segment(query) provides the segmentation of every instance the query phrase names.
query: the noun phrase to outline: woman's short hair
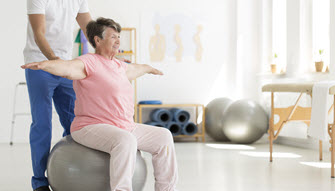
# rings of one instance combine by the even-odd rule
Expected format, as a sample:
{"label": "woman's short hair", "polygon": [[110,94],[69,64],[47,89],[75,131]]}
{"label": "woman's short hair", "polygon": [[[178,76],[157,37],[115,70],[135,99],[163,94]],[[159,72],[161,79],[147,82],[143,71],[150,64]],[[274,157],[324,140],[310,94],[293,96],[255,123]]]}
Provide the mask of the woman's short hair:
{"label": "woman's short hair", "polygon": [[100,17],[95,21],[93,20],[88,23],[86,27],[86,31],[88,39],[91,44],[95,49],[96,47],[96,43],[95,45],[94,37],[97,36],[102,39],[104,38],[104,32],[107,27],[111,28],[118,32],[119,34],[121,31],[121,27],[118,23],[111,19]]}

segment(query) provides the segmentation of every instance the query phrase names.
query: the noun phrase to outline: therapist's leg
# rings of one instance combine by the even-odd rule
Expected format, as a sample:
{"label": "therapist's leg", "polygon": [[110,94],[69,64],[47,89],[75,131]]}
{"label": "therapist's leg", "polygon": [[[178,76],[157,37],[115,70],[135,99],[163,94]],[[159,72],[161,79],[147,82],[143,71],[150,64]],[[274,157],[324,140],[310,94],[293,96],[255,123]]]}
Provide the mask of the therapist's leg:
{"label": "therapist's leg", "polygon": [[36,71],[27,69],[29,70],[25,70],[28,90],[30,102],[32,119],[32,123],[30,127],[30,140],[31,154],[33,173],[32,182],[32,186],[34,190],[37,188],[44,186],[49,186],[48,181],[45,175],[46,167],[50,149],[52,126],[52,99],[53,91],[57,85],[58,81],[54,79],[52,75],[46,72],[42,71]]}
{"label": "therapist's leg", "polygon": [[59,116],[60,122],[64,129],[63,136],[69,135],[70,133],[70,127],[73,120],[75,116],[74,113],[74,108],[76,96],[75,95],[72,84],[72,80],[64,79],[66,78],[60,78],[59,76],[59,84],[55,90],[54,91],[53,99],[54,101],[55,108]]}

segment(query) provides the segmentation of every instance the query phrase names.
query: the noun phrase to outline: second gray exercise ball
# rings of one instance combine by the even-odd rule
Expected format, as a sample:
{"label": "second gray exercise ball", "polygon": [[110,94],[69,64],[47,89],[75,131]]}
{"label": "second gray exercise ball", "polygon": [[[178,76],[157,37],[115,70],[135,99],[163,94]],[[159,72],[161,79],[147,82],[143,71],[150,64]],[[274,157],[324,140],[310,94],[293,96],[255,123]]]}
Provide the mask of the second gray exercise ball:
{"label": "second gray exercise ball", "polygon": [[246,144],[252,143],[256,141],[263,136],[266,132],[268,128],[268,116],[264,110],[257,102],[249,100],[238,100],[230,105],[228,109],[225,112],[223,119],[223,126],[222,130],[224,133],[232,142]]}
{"label": "second gray exercise ball", "polygon": [[205,115],[205,125],[206,131],[210,137],[217,141],[229,141],[229,140],[223,132],[222,130],[223,126],[223,116],[225,111],[233,101],[231,99],[227,98],[217,98],[213,100],[206,106]]}
{"label": "second gray exercise ball", "polygon": [[[53,191],[91,191],[95,190],[102,191],[110,191],[110,180],[109,171],[110,155],[106,153],[86,147],[75,142],[70,135],[60,140],[53,148],[48,158],[47,171],[48,181]],[[138,150],[134,176],[132,180],[133,191],[139,191],[143,190],[147,175],[147,171],[146,164],[139,151]]]}

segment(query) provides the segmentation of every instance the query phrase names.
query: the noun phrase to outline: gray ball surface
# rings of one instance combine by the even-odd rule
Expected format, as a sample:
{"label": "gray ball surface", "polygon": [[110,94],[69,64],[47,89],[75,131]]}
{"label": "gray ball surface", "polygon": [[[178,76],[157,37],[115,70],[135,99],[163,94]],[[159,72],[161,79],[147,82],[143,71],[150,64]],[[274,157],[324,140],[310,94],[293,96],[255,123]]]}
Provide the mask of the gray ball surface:
{"label": "gray ball surface", "polygon": [[229,141],[229,140],[222,130],[223,126],[223,116],[225,111],[233,101],[231,99],[225,98],[217,98],[213,100],[206,106],[205,115],[205,125],[206,131],[210,137],[217,141]]}
{"label": "gray ball surface", "polygon": [[263,136],[266,132],[268,128],[268,116],[264,110],[257,102],[249,100],[238,100],[230,105],[228,109],[225,112],[223,119],[223,126],[222,130],[227,137],[233,142],[237,143],[248,144],[252,143],[256,141]]}
{"label": "gray ball surface", "polygon": [[[49,183],[53,191],[90,191],[94,190],[105,191],[110,191],[110,182],[109,169],[110,155],[106,153],[86,147],[75,142],[71,136],[66,136],[57,143],[53,148],[48,158],[47,173]],[[133,191],[140,191],[143,189],[147,175],[147,169],[146,164],[139,151],[138,150],[134,175],[132,181]]]}

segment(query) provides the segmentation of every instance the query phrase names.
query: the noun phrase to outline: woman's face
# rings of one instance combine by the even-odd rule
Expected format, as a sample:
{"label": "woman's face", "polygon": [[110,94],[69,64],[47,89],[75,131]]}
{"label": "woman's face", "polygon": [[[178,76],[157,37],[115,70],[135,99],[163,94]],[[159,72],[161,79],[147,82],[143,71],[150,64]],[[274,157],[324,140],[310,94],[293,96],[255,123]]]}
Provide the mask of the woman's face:
{"label": "woman's face", "polygon": [[116,55],[118,52],[120,45],[120,33],[111,28],[107,28],[106,30],[105,28],[105,33],[103,38],[99,44],[100,46],[99,48],[108,54]]}

